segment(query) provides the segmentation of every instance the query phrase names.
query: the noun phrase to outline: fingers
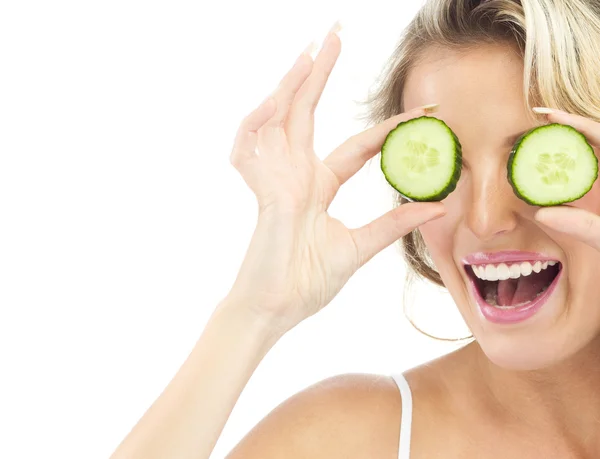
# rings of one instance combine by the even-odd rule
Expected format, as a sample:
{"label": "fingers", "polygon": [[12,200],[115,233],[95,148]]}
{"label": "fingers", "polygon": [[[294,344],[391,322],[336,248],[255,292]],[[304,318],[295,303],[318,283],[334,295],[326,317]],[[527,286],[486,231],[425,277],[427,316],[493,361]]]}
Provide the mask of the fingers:
{"label": "fingers", "polygon": [[251,179],[252,175],[250,171],[253,163],[258,159],[256,154],[257,138],[257,131],[274,115],[276,108],[276,103],[272,97],[268,97],[259,107],[252,112],[241,122],[236,135],[230,157],[230,162],[242,175],[248,185],[253,189],[253,184]]}
{"label": "fingers", "polygon": [[535,107],[534,111],[542,114],[546,114],[549,121],[572,126],[574,128],[581,132],[588,140],[592,146],[600,147],[600,124],[588,118],[578,115],[567,113],[559,110],[544,108],[546,107]]}
{"label": "fingers", "polygon": [[446,213],[442,203],[410,203],[401,205],[361,228],[354,229],[351,233],[358,250],[360,267],[368,261],[376,254],[419,226],[429,221],[441,217]]}
{"label": "fingers", "polygon": [[275,113],[258,133],[261,154],[269,155],[274,154],[281,154],[286,148],[287,141],[284,130],[285,122],[290,108],[298,91],[311,73],[313,68],[314,63],[310,54],[312,51],[314,44],[312,43],[298,58],[293,66],[284,77],[272,95],[277,105],[277,109]]}
{"label": "fingers", "polygon": [[538,211],[535,216],[536,220],[546,226],[554,230],[568,234],[578,239],[596,249],[600,251],[600,216],[588,211],[570,206],[553,207],[543,208]]}
{"label": "fingers", "polygon": [[231,162],[236,168],[255,157],[256,157],[256,133],[273,115],[276,105],[272,97],[268,97],[260,106],[243,119],[238,129],[234,142],[233,148],[230,157]]}
{"label": "fingers", "polygon": [[285,130],[291,145],[299,151],[305,151],[312,148],[314,135],[314,113],[330,75],[341,52],[341,40],[336,33],[342,28],[337,21],[323,42],[322,48],[317,56],[311,73],[298,92],[290,109]]}
{"label": "fingers", "polygon": [[336,176],[341,186],[344,183],[361,169],[368,160],[379,153],[387,135],[400,123],[416,117],[435,112],[437,106],[431,105],[414,109],[394,116],[377,125],[350,138],[334,150],[323,162]]}

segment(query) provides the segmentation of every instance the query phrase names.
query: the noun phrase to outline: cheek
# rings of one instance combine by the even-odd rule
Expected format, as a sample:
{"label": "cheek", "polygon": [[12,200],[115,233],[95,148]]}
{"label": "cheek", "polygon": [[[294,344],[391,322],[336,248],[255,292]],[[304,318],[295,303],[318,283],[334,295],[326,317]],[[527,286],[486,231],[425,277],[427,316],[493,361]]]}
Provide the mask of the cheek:
{"label": "cheek", "polygon": [[432,221],[420,227],[420,231],[422,235],[428,251],[436,269],[440,275],[445,286],[454,297],[457,302],[461,302],[456,295],[460,292],[463,282],[454,257],[456,228],[459,219],[452,217],[451,213],[437,220]]}
{"label": "cheek", "polygon": [[452,256],[454,240],[460,220],[464,213],[463,204],[465,200],[465,189],[462,177],[455,191],[442,201],[446,211],[446,215],[439,219],[434,220],[425,224],[419,228],[431,256],[438,267],[446,260],[446,262],[452,262]]}
{"label": "cheek", "polygon": [[566,274],[568,287],[567,292],[569,302],[585,304],[598,304],[600,301],[600,284],[598,281],[597,271],[600,264],[600,252],[592,249],[586,244],[561,233],[545,229],[546,233],[565,255],[563,261]]}
{"label": "cheek", "polygon": [[452,258],[453,239],[456,227],[456,219],[449,213],[442,218],[426,223],[419,228],[429,252],[436,266],[440,266],[443,261],[451,262]]}

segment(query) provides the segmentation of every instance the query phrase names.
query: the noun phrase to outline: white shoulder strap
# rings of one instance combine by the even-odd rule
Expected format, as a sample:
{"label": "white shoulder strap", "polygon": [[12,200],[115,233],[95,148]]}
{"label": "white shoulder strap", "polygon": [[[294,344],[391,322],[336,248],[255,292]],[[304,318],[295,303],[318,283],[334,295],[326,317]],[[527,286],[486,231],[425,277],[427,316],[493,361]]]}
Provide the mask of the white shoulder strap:
{"label": "white shoulder strap", "polygon": [[399,442],[399,459],[410,459],[410,453],[411,428],[412,420],[412,396],[410,388],[406,379],[402,373],[395,373],[391,375],[399,388],[401,396],[401,405],[402,409],[400,435]]}

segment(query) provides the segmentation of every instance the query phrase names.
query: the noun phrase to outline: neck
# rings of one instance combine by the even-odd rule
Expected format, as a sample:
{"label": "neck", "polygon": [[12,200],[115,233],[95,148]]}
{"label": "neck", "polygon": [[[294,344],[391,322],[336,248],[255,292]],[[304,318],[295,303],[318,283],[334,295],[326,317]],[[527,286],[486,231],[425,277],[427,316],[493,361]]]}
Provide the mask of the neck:
{"label": "neck", "polygon": [[476,361],[479,367],[480,381],[490,394],[493,404],[507,419],[511,419],[523,426],[535,428],[537,432],[547,432],[551,435],[569,439],[587,448],[599,448],[598,435],[600,428],[600,337],[568,359],[548,368],[530,371],[507,370],[496,365],[487,358],[476,341],[468,346],[476,355]]}

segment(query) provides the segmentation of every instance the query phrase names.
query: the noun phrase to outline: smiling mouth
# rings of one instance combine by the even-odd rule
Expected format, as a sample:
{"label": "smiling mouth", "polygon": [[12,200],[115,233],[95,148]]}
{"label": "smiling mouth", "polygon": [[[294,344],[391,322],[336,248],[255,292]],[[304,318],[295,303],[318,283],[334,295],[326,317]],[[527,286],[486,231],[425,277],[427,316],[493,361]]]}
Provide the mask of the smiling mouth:
{"label": "smiling mouth", "polygon": [[467,273],[472,280],[481,298],[488,304],[495,307],[508,309],[523,306],[533,301],[545,292],[557,277],[561,269],[561,262],[549,260],[547,261],[536,261],[508,264],[466,265],[465,268]]}

